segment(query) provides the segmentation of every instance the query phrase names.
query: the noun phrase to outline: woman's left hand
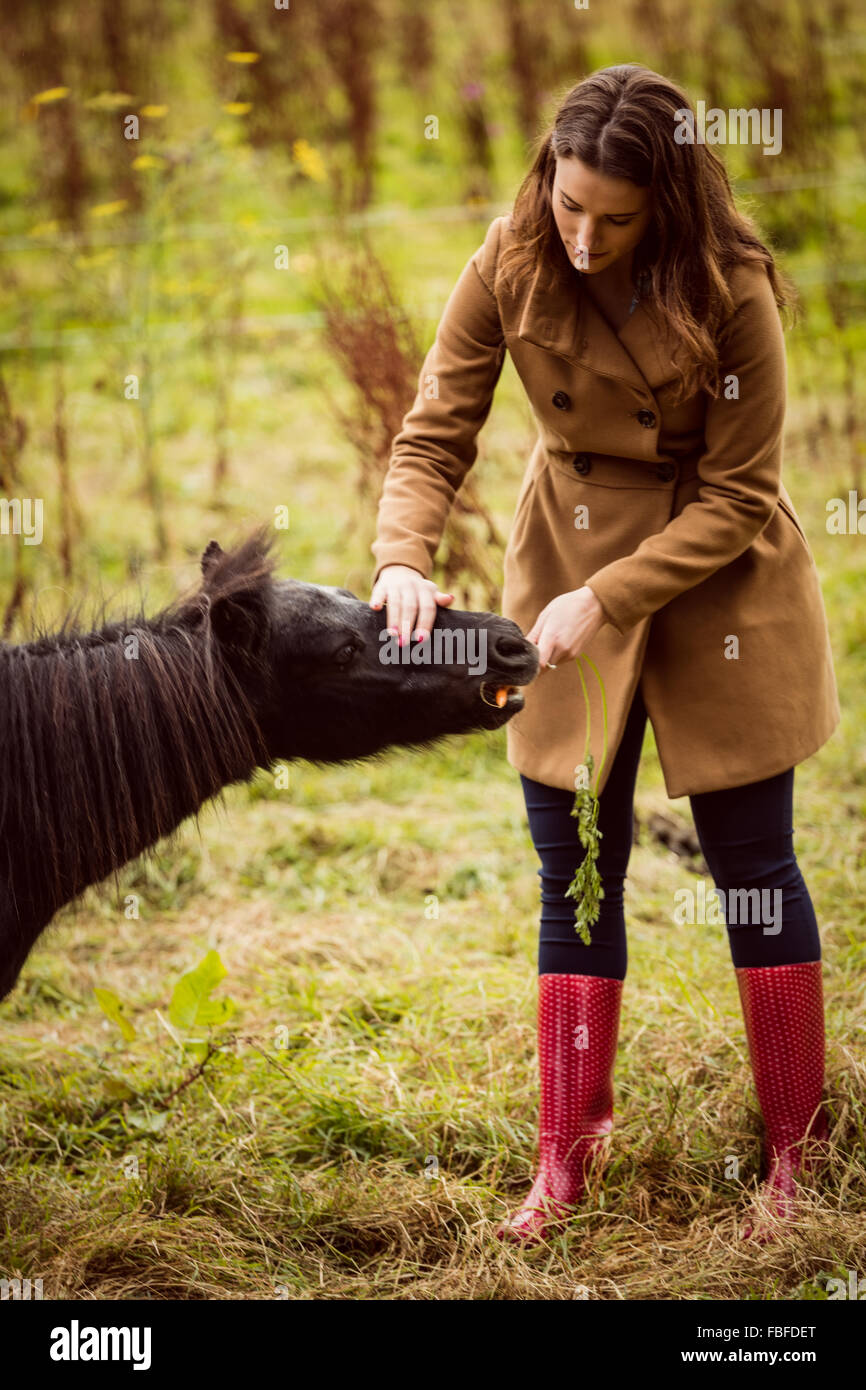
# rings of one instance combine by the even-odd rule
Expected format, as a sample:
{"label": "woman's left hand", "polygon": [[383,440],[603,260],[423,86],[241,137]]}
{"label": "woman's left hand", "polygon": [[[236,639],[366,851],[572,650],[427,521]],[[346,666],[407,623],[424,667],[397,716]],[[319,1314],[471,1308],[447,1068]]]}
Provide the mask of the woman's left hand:
{"label": "woman's left hand", "polygon": [[594,592],[588,586],[559,595],[543,609],[526,638],[538,646],[540,667],[555,666],[558,662],[576,658],[606,621],[602,607]]}

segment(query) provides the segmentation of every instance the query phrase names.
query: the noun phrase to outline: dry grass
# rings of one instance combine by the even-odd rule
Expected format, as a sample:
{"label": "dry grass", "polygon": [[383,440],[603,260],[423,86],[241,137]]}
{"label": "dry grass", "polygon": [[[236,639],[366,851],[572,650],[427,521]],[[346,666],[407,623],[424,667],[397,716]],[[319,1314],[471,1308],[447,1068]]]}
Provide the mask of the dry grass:
{"label": "dry grass", "polygon": [[[824,810],[857,805],[857,787],[835,796],[817,759],[804,768],[802,859],[823,927],[828,1024],[827,1090],[833,1121],[828,1155],[798,1226],[770,1247],[744,1247],[735,1232],[756,1185],[760,1131],[733,973],[723,936],[713,926],[672,927],[673,894],[688,873],[660,846],[636,846],[629,883],[630,959],[616,1078],[617,1121],[603,1178],[567,1230],[533,1253],[501,1246],[493,1229],[531,1180],[536,1125],[535,998],[536,866],[519,794],[496,737],[366,768],[299,771],[285,805],[264,778],[203,819],[201,841],[190,829],[154,869],[132,866],[120,886],[142,894],[142,920],[132,923],[96,893],[52,930],[3,1010],[1,1267],[7,1276],[42,1277],[47,1296],[85,1298],[717,1299],[822,1297],[826,1278],[859,1266],[866,1179],[862,1156],[864,1084],[860,908],[828,873],[821,827]],[[214,946],[230,971],[223,987],[238,1004],[233,1037],[199,1075],[161,1026],[174,980]],[[93,986],[111,987],[131,1002],[139,1036],[125,1047],[94,1004]],[[648,741],[637,808],[659,805],[659,771]],[[439,921],[424,917],[429,892],[439,894]],[[740,1159],[740,1181],[724,1176],[730,1156]]]}

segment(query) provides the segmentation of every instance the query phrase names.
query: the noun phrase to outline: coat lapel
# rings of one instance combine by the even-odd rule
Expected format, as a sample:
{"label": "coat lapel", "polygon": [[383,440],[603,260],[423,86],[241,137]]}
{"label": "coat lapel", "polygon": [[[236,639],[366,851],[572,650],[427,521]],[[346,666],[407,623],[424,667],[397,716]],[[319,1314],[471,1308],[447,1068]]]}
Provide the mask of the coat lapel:
{"label": "coat lapel", "polygon": [[587,370],[622,381],[642,393],[656,389],[676,374],[668,350],[642,300],[638,304],[622,329],[617,333],[587,294],[580,293],[579,273],[572,267],[563,253],[552,268],[544,262],[536,270],[522,308],[517,335],[521,340],[557,354]]}

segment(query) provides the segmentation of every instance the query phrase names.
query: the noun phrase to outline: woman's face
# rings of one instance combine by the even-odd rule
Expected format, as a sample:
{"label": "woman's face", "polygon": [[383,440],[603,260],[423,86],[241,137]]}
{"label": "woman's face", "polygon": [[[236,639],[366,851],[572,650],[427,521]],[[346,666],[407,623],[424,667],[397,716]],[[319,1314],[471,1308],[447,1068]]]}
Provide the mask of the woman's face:
{"label": "woman's face", "polygon": [[629,180],[609,177],[593,170],[574,157],[557,158],[552,194],[553,213],[558,230],[573,265],[584,273],[594,274],[607,269],[618,261],[624,261],[623,270],[631,270],[631,254],[640,241],[650,221],[651,211],[650,190],[640,188]]}

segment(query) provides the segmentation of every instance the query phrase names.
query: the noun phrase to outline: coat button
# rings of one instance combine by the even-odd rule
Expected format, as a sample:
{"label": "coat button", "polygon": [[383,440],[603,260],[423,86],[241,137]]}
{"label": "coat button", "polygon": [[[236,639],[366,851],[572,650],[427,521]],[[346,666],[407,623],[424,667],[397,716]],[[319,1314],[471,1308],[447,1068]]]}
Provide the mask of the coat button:
{"label": "coat button", "polygon": [[570,408],[571,404],[571,398],[566,392],[559,390],[552,395],[552,403],[558,410],[565,410]]}
{"label": "coat button", "polygon": [[656,423],[656,416],[652,411],[645,409],[641,409],[637,414],[637,419],[642,426],[648,428],[654,427]]}
{"label": "coat button", "polygon": [[574,456],[573,462],[573,466],[576,472],[583,475],[588,474],[592,467],[590,454],[584,453],[579,453]]}
{"label": "coat button", "polygon": [[675,476],[676,472],[676,468],[674,464],[670,462],[664,462],[659,465],[656,470],[656,475],[662,482],[670,482]]}

